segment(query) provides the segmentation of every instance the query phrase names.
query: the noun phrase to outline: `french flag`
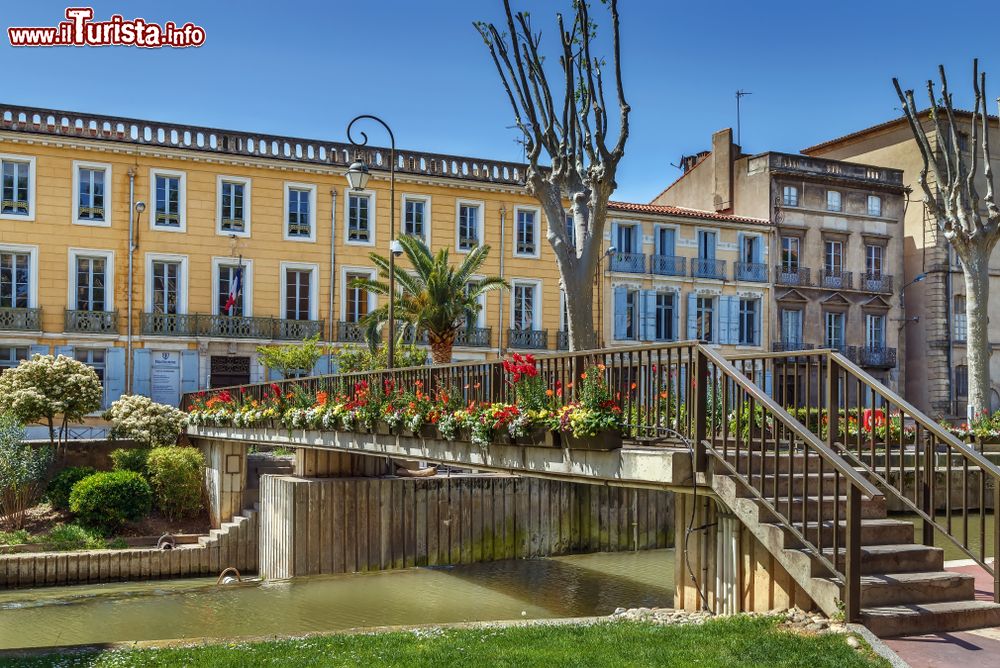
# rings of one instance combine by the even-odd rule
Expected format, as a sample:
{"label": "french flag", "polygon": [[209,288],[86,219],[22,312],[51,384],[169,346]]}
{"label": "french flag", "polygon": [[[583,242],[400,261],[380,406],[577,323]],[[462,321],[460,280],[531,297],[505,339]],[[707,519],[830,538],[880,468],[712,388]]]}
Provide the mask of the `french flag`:
{"label": "french flag", "polygon": [[236,268],[235,276],[231,282],[230,290],[227,301],[223,307],[227,315],[231,315],[240,297],[242,291],[243,269],[242,264]]}

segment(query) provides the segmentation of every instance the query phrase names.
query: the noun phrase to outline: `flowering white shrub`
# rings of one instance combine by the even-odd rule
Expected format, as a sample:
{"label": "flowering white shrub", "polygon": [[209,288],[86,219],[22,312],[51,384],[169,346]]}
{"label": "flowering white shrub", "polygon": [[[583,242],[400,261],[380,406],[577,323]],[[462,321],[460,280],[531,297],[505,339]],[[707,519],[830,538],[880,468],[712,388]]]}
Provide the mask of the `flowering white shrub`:
{"label": "flowering white shrub", "polygon": [[94,370],[85,364],[67,356],[35,355],[32,359],[23,361],[16,367],[0,374],[0,411],[11,413],[21,424],[29,424],[40,420],[48,425],[51,442],[55,443],[58,423],[59,441],[63,441],[69,422],[80,422],[84,416],[100,409],[103,398],[103,388]]}
{"label": "flowering white shrub", "polygon": [[448,441],[455,441],[460,427],[460,422],[454,413],[444,413],[441,417],[437,424],[438,429],[442,436]]}
{"label": "flowering white shrub", "polygon": [[139,395],[126,395],[115,401],[103,416],[113,424],[112,436],[131,439],[145,447],[157,447],[174,445],[189,420],[182,411],[171,406],[154,402],[147,397]]}

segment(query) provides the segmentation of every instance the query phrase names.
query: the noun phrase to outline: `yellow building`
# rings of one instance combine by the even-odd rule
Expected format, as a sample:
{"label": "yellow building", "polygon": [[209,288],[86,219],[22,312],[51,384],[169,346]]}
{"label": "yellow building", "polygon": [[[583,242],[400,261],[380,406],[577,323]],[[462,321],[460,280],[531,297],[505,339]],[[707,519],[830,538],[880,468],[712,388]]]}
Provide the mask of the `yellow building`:
{"label": "yellow building", "polygon": [[749,352],[768,348],[769,280],[767,251],[772,227],[767,220],[668,206],[611,202],[608,228],[605,235],[606,254],[601,267],[605,289],[601,302],[611,317],[601,318],[604,341],[610,346],[654,341],[699,340],[720,346],[727,352]]}
{"label": "yellow building", "polygon": [[[353,341],[361,337],[356,321],[377,304],[376,298],[348,286],[353,276],[374,274],[368,252],[388,253],[389,241],[388,150],[365,149],[373,175],[364,193],[350,192],[343,174],[357,153],[352,145],[5,105],[0,108],[0,168],[3,190],[0,212],[0,366],[10,366],[35,352],[60,352],[91,363],[104,379],[108,403],[127,390],[147,394],[161,401],[177,402],[181,391],[262,380],[266,373],[255,357],[256,345],[275,340],[295,341],[319,332],[324,340]],[[456,347],[456,359],[483,358],[503,349],[554,349],[560,322],[558,271],[543,233],[542,215],[537,203],[523,192],[521,164],[404,151],[397,151],[396,210],[398,233],[422,234],[433,248],[445,246],[458,256],[479,242],[493,247],[483,275],[504,274],[513,290],[488,294],[476,327]],[[243,284],[239,299],[226,306],[239,267]],[[129,252],[130,225],[135,243]],[[315,370],[326,371],[327,359]]]}

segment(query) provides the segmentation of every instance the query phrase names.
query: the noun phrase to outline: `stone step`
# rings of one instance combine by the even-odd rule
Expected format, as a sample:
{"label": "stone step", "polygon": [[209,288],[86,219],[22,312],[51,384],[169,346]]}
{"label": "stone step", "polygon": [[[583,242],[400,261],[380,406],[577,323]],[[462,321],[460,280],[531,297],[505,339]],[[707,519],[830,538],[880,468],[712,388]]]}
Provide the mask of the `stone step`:
{"label": "stone step", "polygon": [[[862,519],[861,530],[861,541],[863,545],[908,544],[914,541],[914,525],[910,522],[885,518]],[[805,522],[804,528],[802,522],[793,522],[794,527],[799,531],[803,532],[807,539],[815,544],[816,540],[817,521]],[[832,520],[822,522],[820,530],[823,546],[832,544],[834,529],[834,524]],[[838,523],[837,530],[839,540],[842,545],[846,538],[847,522],[843,520]]]}
{"label": "stone step", "polygon": [[[796,496],[790,497],[779,497],[774,505],[777,510],[792,521],[799,521],[832,520],[836,509],[838,518],[847,518],[847,496],[835,497],[826,495],[821,499],[817,496],[811,495],[807,497]],[[861,499],[861,519],[881,519],[886,518],[885,498]],[[791,517],[787,517],[790,502],[791,509]]]}
{"label": "stone step", "polygon": [[954,601],[909,605],[867,607],[861,609],[862,623],[879,637],[958,631],[989,627],[1000,625],[1000,604],[984,601]]}
{"label": "stone step", "polygon": [[867,607],[918,604],[957,601],[972,601],[975,597],[975,582],[973,577],[965,574],[942,571],[922,572],[866,575],[862,577],[862,606]]}
{"label": "stone step", "polygon": [[[731,450],[726,459],[731,464],[742,474],[746,473],[748,467],[754,473],[759,473],[763,470],[766,474],[776,471],[785,472],[792,471],[799,472],[808,471],[814,473],[819,471],[821,459],[816,455],[805,456],[801,454],[781,453],[776,457],[774,452],[765,452],[762,456],[761,452],[752,452],[742,451],[738,456]],[[823,462],[824,471],[829,471],[831,466],[829,462]]]}
{"label": "stone step", "polygon": [[[861,571],[862,575],[877,574],[888,574],[943,571],[944,554],[943,549],[910,544],[862,545],[861,550]],[[836,563],[839,569],[843,570],[845,549],[841,548],[836,557]],[[824,549],[824,554],[829,560],[833,554],[833,549]]]}
{"label": "stone step", "polygon": [[[807,492],[811,495],[818,495],[821,486],[824,494],[833,495],[837,490],[837,477],[832,473],[825,471],[822,475],[818,473],[797,474],[793,475],[781,474],[776,475],[766,474],[761,484],[759,474],[752,474],[754,487],[756,488],[762,487],[767,496],[772,496],[776,485],[778,496],[787,496],[790,487],[794,496],[800,496]],[[842,491],[847,484],[842,478],[839,483]],[[742,491],[740,496],[749,496],[748,492]]]}

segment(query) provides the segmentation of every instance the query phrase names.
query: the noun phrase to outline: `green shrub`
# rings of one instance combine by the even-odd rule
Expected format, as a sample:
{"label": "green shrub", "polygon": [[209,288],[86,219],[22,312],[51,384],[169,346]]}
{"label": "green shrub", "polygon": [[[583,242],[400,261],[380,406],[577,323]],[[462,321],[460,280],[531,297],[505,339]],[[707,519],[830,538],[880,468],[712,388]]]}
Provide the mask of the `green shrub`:
{"label": "green shrub", "polygon": [[110,454],[114,471],[130,471],[138,473],[144,477],[148,477],[148,473],[147,460],[150,452],[150,448],[135,448],[121,449],[114,450]]}
{"label": "green shrub", "polygon": [[133,471],[98,472],[77,482],[74,486],[70,495],[70,508],[82,525],[109,534],[121,528],[126,522],[141,519],[150,513],[152,502],[152,491],[148,482],[139,474]]}
{"label": "green shrub", "polygon": [[196,514],[202,507],[202,493],[205,463],[202,453],[198,449],[187,447],[162,447],[151,450],[148,459],[149,480],[154,491],[158,508],[171,520]]}
{"label": "green shrub", "polygon": [[69,499],[72,488],[78,481],[95,473],[97,469],[87,466],[81,467],[67,467],[54,476],[47,486],[45,498],[54,508],[62,510],[69,510]]}
{"label": "green shrub", "polygon": [[46,533],[35,537],[32,542],[42,545],[47,549],[57,551],[107,549],[108,543],[100,534],[76,524],[58,524]]}
{"label": "green shrub", "polygon": [[12,414],[0,412],[0,515],[14,529],[23,528],[27,510],[36,503],[44,489],[44,483],[49,466],[53,458],[53,447],[34,447],[23,442],[24,431],[21,425]]}
{"label": "green shrub", "polygon": [[18,529],[13,531],[0,531],[0,546],[9,545],[17,545],[29,542],[30,535],[26,529]]}

